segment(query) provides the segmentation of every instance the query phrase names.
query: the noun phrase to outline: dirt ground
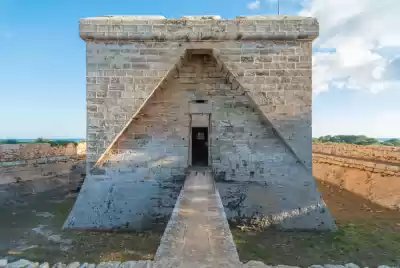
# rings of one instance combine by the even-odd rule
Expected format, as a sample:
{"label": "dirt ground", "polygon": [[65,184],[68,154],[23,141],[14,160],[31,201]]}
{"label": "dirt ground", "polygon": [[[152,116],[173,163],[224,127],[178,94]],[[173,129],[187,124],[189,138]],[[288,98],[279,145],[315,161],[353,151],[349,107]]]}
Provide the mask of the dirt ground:
{"label": "dirt ground", "polygon": [[241,261],[260,260],[267,264],[277,265],[282,264],[306,267],[313,264],[343,264],[351,262],[364,267],[377,266],[383,264],[400,266],[400,211],[390,210],[371,203],[367,200],[348,191],[342,190],[334,185],[317,180],[318,187],[334,218],[338,227],[338,231],[327,233],[293,232],[286,232],[270,230],[260,233],[245,232],[238,229],[232,230]]}
{"label": "dirt ground", "polygon": [[76,260],[82,262],[97,262],[109,260],[137,260],[152,259],[162,236],[162,232],[130,233],[84,232],[61,231],[62,225],[74,203],[77,194],[70,194],[70,190],[62,187],[54,190],[23,197],[4,204],[0,206],[1,221],[0,226],[0,258],[7,257],[10,261],[22,258],[35,261],[52,263],[59,262],[71,262]]}
{"label": "dirt ground", "polygon": [[[268,264],[279,264],[307,266],[314,264],[341,264],[352,262],[362,266],[374,267],[379,264],[400,265],[400,212],[388,210],[373,204],[362,198],[332,185],[318,181],[319,188],[331,212],[336,220],[339,231],[330,233],[290,232],[280,232],[272,230],[261,233],[244,232],[237,229],[232,230],[233,235],[242,261],[255,260],[260,260]],[[0,205],[0,258],[7,257],[10,261],[22,258],[42,262],[71,262],[77,260],[81,262],[97,262],[109,260],[126,260],[153,259],[163,232],[141,233],[72,232],[61,231],[61,227],[75,200],[75,195],[71,194],[69,189],[62,187],[55,190],[22,197]]]}

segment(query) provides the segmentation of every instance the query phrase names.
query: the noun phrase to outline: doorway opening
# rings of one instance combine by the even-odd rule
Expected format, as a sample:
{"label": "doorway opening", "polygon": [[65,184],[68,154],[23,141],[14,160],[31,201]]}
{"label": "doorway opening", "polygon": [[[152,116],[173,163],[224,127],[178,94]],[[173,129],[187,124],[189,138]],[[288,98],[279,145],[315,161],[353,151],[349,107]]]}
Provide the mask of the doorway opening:
{"label": "doorway opening", "polygon": [[208,127],[192,127],[192,148],[191,152],[192,162],[192,166],[208,166]]}

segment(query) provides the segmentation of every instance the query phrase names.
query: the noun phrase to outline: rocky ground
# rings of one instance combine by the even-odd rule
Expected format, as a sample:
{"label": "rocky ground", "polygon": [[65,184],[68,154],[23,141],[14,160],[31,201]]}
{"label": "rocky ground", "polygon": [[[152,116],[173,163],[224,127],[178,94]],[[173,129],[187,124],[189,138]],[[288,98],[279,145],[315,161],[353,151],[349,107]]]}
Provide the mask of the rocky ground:
{"label": "rocky ground", "polygon": [[[13,186],[3,190],[8,192],[7,197],[0,199],[0,259],[7,259],[9,263],[19,259],[26,259],[38,262],[72,262],[76,260],[83,262],[95,262],[117,260],[141,260],[152,259],[162,235],[162,231],[155,232],[135,233],[84,232],[62,231],[61,228],[75,201],[77,194],[77,190],[82,180],[81,174],[85,171],[78,167],[71,176],[57,177],[57,185],[52,181]],[[7,194],[0,193],[3,197]]]}
{"label": "rocky ground", "polygon": [[[38,262],[33,262],[26,260],[22,259],[15,262],[7,264],[3,262],[5,268],[27,268],[25,267],[34,268],[95,268],[167,268],[171,268],[176,266],[169,266],[162,263],[154,262],[149,260],[135,261],[119,262],[121,261],[102,262],[98,264],[73,262],[68,264],[62,263],[57,263],[51,266],[47,262],[39,264]],[[291,266],[283,265],[273,266],[267,265],[260,261],[250,261],[243,264],[229,266],[223,266],[226,268],[300,268],[297,266]],[[324,265],[312,265],[308,268],[361,268],[357,265],[352,263],[347,263],[349,264],[339,265],[326,264]],[[378,268],[397,268],[394,266],[380,265]],[[213,268],[215,267],[209,266],[201,266],[201,268]],[[179,266],[179,268],[189,268],[185,266]],[[0,260],[0,268],[2,263],[2,260]],[[191,268],[198,268],[194,266],[190,266]]]}

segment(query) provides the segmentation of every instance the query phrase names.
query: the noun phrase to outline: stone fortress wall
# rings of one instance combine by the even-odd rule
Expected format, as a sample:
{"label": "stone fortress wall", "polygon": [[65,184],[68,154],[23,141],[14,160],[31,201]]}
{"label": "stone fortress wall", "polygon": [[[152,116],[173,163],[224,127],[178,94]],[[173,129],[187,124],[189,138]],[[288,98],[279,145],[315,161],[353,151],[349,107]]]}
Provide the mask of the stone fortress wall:
{"label": "stone fortress wall", "polygon": [[313,174],[317,179],[331,183],[381,205],[393,209],[400,209],[400,147],[380,146],[366,146],[335,143],[313,143]]}
{"label": "stone fortress wall", "polygon": [[400,147],[389,146],[371,145],[367,146],[363,145],[345,144],[337,143],[313,143],[312,148],[313,153],[324,154],[336,156],[341,157],[347,157],[366,160],[379,161],[396,163],[400,163]]}
{"label": "stone fortress wall", "polygon": [[23,160],[27,161],[53,157],[59,156],[74,157],[79,157],[85,155],[86,147],[86,142],[81,142],[76,144],[72,143],[67,144],[63,146],[52,146],[48,143],[36,143],[14,144],[0,144],[0,162],[9,162]]}
{"label": "stone fortress wall", "polygon": [[223,20],[216,16],[187,16],[177,19],[167,19],[162,16],[105,16],[80,19],[80,37],[86,41],[87,54],[88,160],[88,165],[92,167],[116,140],[117,136],[142,106],[155,89],[162,88],[178,66],[181,58],[187,49],[213,49],[214,55],[228,68],[222,72],[235,90],[241,85],[260,109],[261,114],[269,119],[277,133],[300,160],[309,168],[311,167],[311,67],[312,41],[318,34],[318,23],[315,19],[295,16],[249,16]]}
{"label": "stone fortress wall", "polygon": [[[313,174],[318,180],[326,181],[363,196],[368,199],[390,208],[399,207],[400,179],[400,148],[387,146],[368,146],[333,143],[313,143],[312,147],[313,155]],[[72,143],[66,146],[50,146],[50,144],[0,144],[0,184],[16,182],[17,177],[24,181],[42,178],[53,177],[57,174],[67,174],[75,160],[85,158],[86,142],[81,142],[76,146]],[[51,171],[55,172],[46,176]]]}
{"label": "stone fortress wall", "polygon": [[[331,229],[333,221],[315,186],[311,173],[312,156],[311,151],[311,70],[312,40],[318,36],[318,22],[313,18],[294,16],[249,16],[223,20],[218,16],[187,16],[176,19],[168,19],[161,16],[104,16],[80,19],[80,37],[86,41],[87,62],[87,172],[90,176],[86,179],[76,203],[65,225],[66,228],[119,228],[133,222],[144,226],[142,218],[149,220],[155,215],[168,217],[185,170],[190,164],[188,160],[190,119],[188,103],[197,99],[207,98],[212,106],[210,121],[211,165],[217,176],[216,182],[229,218],[270,217],[275,224],[285,228],[304,228]],[[197,65],[190,59],[190,55],[208,55],[214,66],[206,66],[209,61]],[[204,70],[194,77],[191,68]],[[161,211],[161,204],[169,205]]]}
{"label": "stone fortress wall", "polygon": [[57,176],[66,175],[71,172],[71,167],[79,160],[84,159],[86,152],[86,142],[82,142],[75,145],[73,142],[64,146],[52,146],[47,143],[12,144],[0,144],[0,184],[4,184],[13,183],[21,181],[30,181],[45,178],[52,178]]}

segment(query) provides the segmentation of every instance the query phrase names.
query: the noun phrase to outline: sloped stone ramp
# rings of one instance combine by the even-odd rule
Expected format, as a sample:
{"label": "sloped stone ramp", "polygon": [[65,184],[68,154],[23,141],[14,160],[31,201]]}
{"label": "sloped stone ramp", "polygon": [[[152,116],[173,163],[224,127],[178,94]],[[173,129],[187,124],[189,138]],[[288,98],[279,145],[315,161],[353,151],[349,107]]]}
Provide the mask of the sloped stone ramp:
{"label": "sloped stone ramp", "polygon": [[206,169],[197,169],[189,172],[182,190],[176,204],[170,220],[163,236],[155,257],[155,262],[161,264],[161,267],[242,267],[229,227],[219,193],[215,186],[213,178],[210,171]]}

